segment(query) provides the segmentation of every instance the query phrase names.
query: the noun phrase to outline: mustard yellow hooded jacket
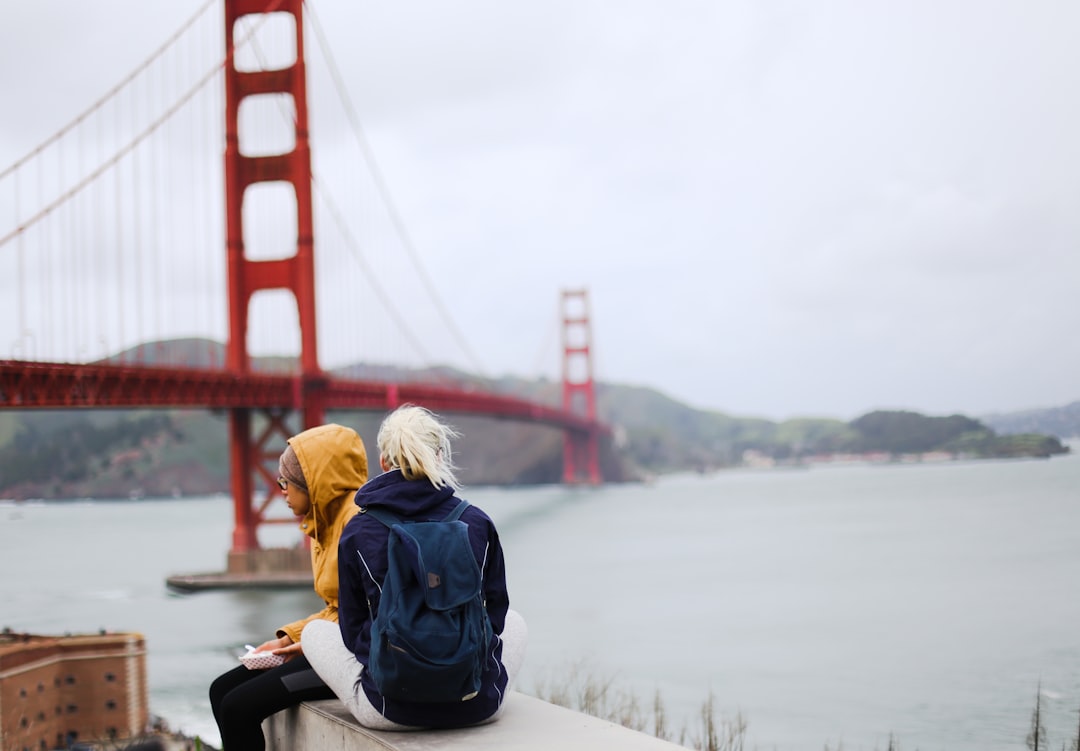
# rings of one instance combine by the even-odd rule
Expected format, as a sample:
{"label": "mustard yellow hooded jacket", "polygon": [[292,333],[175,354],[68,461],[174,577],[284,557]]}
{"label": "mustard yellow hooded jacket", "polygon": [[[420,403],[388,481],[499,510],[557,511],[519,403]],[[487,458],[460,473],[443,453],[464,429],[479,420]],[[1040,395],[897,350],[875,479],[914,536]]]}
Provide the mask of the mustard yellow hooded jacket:
{"label": "mustard yellow hooded jacket", "polygon": [[307,485],[311,508],[300,524],[300,528],[311,540],[311,553],[315,592],[324,600],[326,606],[319,612],[277,629],[277,636],[288,635],[294,643],[300,641],[302,628],[313,619],[338,620],[338,541],[345,525],[358,511],[353,495],[368,479],[367,457],[363,441],[353,429],[334,424],[325,424],[302,432],[288,440],[298,459]]}

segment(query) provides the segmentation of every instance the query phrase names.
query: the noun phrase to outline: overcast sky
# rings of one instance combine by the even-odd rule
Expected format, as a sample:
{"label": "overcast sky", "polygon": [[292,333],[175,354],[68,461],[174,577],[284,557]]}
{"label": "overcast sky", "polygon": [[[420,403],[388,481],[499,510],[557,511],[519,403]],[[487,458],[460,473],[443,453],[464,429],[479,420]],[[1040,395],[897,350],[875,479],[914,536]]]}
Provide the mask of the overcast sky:
{"label": "overcast sky", "polygon": [[[696,407],[774,419],[802,416],[852,418],[876,408],[904,408],[932,414],[978,414],[1064,404],[1080,399],[1080,86],[1080,5],[1062,0],[985,0],[781,2],[754,0],[551,1],[542,3],[316,0],[312,3],[413,243],[488,374],[531,374],[556,315],[559,289],[585,287],[590,292],[596,375],[600,380],[649,386]],[[160,44],[203,2],[39,0],[8,4],[0,31],[1,168],[65,122]]]}

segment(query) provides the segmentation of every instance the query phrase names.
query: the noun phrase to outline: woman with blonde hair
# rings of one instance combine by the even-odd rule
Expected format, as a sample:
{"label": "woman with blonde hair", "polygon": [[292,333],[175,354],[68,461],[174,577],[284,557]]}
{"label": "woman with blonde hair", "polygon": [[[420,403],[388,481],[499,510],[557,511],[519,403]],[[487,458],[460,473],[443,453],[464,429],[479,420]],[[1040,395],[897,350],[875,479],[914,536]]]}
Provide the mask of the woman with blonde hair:
{"label": "woman with blonde hair", "polygon": [[405,522],[442,521],[461,504],[451,454],[451,440],[459,434],[428,410],[414,405],[403,405],[386,417],[377,435],[380,464],[384,473],[365,484],[355,495],[361,512],[351,519],[342,535],[339,553],[339,624],[316,620],[306,626],[303,633],[304,650],[314,669],[362,725],[376,729],[398,730],[459,727],[496,720],[523,661],[527,636],[524,619],[509,607],[503,551],[493,521],[478,507],[467,504],[459,519],[468,526],[468,544],[482,577],[481,590],[492,635],[476,694],[450,701],[410,701],[381,694],[368,668],[372,651],[372,626],[379,607],[389,565],[387,546],[390,530],[374,516],[389,514]]}

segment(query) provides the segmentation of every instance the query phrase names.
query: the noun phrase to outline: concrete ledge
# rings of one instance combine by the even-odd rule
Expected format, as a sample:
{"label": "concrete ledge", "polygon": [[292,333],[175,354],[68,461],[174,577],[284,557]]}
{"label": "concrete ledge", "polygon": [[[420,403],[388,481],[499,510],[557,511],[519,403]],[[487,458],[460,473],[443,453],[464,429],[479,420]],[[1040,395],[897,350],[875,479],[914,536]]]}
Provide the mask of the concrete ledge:
{"label": "concrete ledge", "polygon": [[557,748],[561,751],[590,751],[609,749],[624,751],[673,751],[682,747],[610,722],[569,710],[514,691],[508,698],[502,716],[494,723],[464,729],[405,732],[376,731],[361,727],[337,700],[308,702],[276,714],[264,723],[268,751],[294,751],[298,749],[317,749],[327,751],[460,751],[479,749],[544,749]]}

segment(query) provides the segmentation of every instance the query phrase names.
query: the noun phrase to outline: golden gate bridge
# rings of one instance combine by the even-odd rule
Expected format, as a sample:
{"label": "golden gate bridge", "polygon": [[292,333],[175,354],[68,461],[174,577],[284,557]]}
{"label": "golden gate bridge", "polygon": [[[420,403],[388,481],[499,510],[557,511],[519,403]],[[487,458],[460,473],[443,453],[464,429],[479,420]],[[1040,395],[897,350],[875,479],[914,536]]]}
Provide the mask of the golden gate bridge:
{"label": "golden gate bridge", "polygon": [[[305,20],[314,16],[301,0],[224,0],[224,45],[206,43],[207,29],[222,28],[209,1],[149,58],[88,109],[0,173],[0,338],[10,357],[0,361],[0,409],[113,408],[208,408],[228,411],[232,497],[235,519],[230,562],[259,554],[258,528],[272,522],[277,456],[295,418],[306,428],[324,422],[326,410],[388,410],[408,401],[440,411],[546,424],[563,432],[564,483],[601,483],[598,442],[609,429],[597,419],[588,297],[584,289],[561,291],[562,403],[548,404],[447,381],[373,380],[344,377],[321,367],[320,342],[331,339],[337,361],[392,357],[395,345],[430,358],[396,302],[402,297],[448,327],[448,338],[476,361],[416,255],[346,96],[341,96],[348,126],[333,134],[338,144],[347,130],[366,172],[339,155],[319,163],[309,128]],[[144,345],[174,338],[226,342],[224,360],[191,356],[165,361],[163,348]],[[254,368],[257,350],[294,348],[277,371]],[[340,76],[326,47],[327,81],[341,94]],[[337,192],[357,197],[343,210],[334,199]],[[390,289],[405,279],[406,293]]]}

